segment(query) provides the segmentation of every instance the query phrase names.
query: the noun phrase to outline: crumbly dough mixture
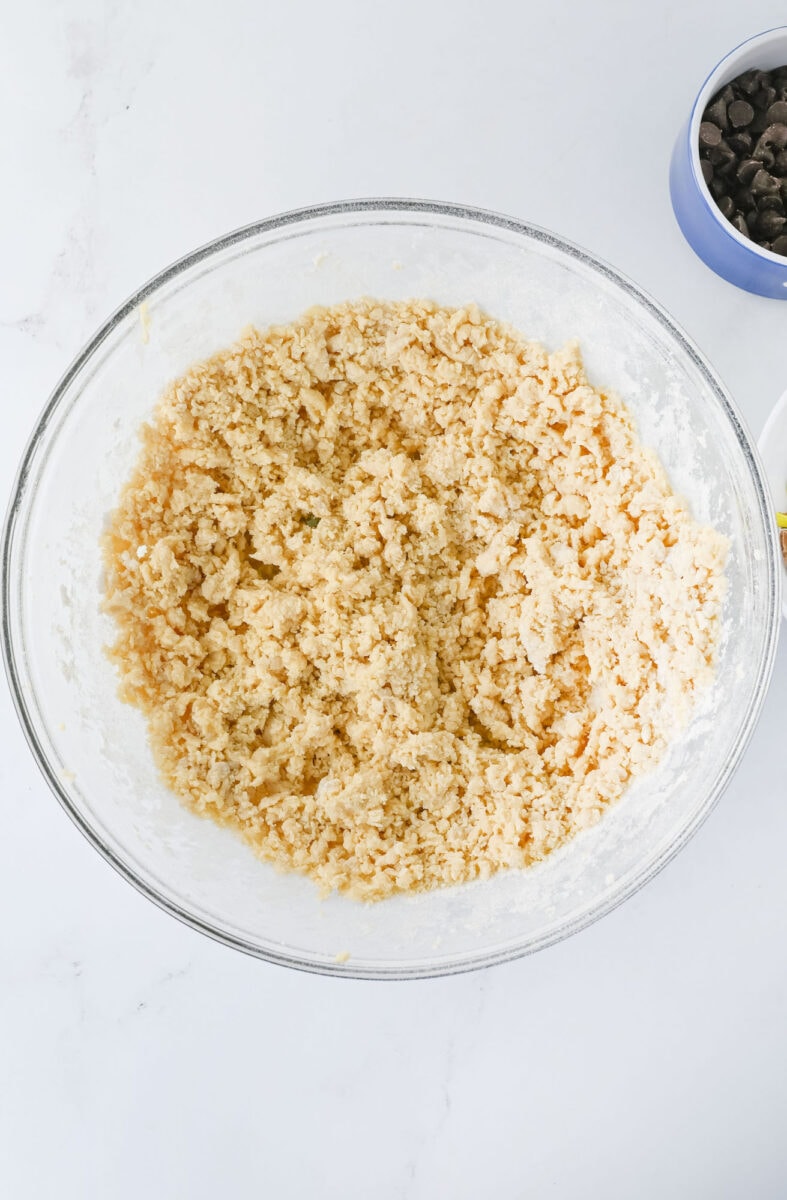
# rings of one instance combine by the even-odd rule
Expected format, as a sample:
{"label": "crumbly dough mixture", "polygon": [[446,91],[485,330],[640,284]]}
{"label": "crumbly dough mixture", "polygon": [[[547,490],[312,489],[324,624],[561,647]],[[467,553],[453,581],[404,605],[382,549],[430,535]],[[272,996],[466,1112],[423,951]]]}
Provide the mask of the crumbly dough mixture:
{"label": "crumbly dough mixture", "polygon": [[694,521],[654,456],[641,446],[625,406],[587,382],[576,345],[552,354],[471,307],[449,310],[424,301],[389,303],[370,300],[311,311],[291,326],[245,332],[237,344],[187,372],[164,395],[106,537],[107,604],[119,627],[112,653],[122,676],[122,695],[145,712],[157,761],[166,781],[194,810],[237,828],[263,858],[360,899],[457,883],[532,863],[599,818],[634,776],[653,766],[712,676],[723,587],[725,539]]}

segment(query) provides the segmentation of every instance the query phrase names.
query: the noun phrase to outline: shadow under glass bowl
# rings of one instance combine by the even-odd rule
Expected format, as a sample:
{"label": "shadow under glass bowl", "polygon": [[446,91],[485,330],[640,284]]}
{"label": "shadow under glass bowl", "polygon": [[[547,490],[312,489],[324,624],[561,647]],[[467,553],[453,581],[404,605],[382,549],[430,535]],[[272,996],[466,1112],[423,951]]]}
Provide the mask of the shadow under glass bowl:
{"label": "shadow under glass bowl", "polygon": [[[613,908],[655,874],[692,835],[717,801],[741,757],[762,703],[773,663],[779,614],[777,551],[770,506],[758,461],[737,410],[712,370],[668,315],[631,283],[587,253],[550,234],[512,219],[450,205],[396,199],[333,204],[274,217],[221,238],[161,272],[111,317],[69,368],[47,405],[23,458],[2,538],[3,650],[15,703],[31,748],[52,790],[83,833],[126,878],[167,911],[228,945],[291,967],[365,978],[406,978],[450,973],[504,961],[556,942]],[[245,325],[289,321],[314,304],[329,304],[364,295],[393,299],[425,296],[451,306],[471,301],[552,348],[578,337],[592,382],[620,393],[634,412],[644,441],[657,451],[696,515],[724,530],[731,544],[718,676],[694,720],[656,771],[636,783],[596,826],[528,872],[505,872],[485,882],[363,906],[336,895],[322,901],[311,881],[263,865],[235,835],[189,813],[161,783],[152,763],[141,713],[117,700],[117,677],[102,648],[113,639],[113,626],[102,611],[100,535],[138,453],[137,433],[167,382],[194,362],[231,343]]]}

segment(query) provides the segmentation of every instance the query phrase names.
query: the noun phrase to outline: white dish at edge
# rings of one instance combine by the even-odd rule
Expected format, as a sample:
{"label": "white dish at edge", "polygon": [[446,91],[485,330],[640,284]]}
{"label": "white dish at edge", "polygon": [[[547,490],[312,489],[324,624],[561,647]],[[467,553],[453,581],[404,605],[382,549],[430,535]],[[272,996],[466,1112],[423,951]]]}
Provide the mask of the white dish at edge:
{"label": "white dish at edge", "polygon": [[[770,414],[758,441],[758,445],[769,484],[776,511],[787,511],[787,391],[785,391],[777,402]],[[787,567],[783,585],[782,606],[783,616],[787,620]]]}

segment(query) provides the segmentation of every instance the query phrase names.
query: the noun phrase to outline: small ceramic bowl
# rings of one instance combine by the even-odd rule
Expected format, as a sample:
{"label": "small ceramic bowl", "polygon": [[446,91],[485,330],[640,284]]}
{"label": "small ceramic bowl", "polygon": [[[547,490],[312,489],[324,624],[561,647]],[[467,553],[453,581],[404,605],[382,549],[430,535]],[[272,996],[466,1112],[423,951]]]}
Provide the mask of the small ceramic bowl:
{"label": "small ceramic bowl", "polygon": [[702,177],[699,153],[699,126],[706,106],[715,93],[727,83],[748,69],[755,68],[770,70],[787,64],[787,26],[764,32],[744,42],[722,59],[709,75],[698,94],[689,117],[676,142],[670,169],[670,188],[672,204],[679,225],[688,242],[700,258],[719,275],[742,289],[764,296],[787,300],[787,257],[761,248],[737,231],[718,209]]}
{"label": "small ceramic bowl", "polygon": [[[772,496],[775,511],[787,512],[787,391],[785,391],[770,414],[759,440],[758,445]],[[782,612],[787,621],[787,567],[785,567],[782,582]]]}

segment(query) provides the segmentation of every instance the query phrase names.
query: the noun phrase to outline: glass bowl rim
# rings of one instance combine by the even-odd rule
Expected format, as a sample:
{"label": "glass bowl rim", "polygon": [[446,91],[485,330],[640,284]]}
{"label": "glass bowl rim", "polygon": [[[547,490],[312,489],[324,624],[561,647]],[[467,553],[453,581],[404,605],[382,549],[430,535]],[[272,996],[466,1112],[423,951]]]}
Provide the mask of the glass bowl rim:
{"label": "glass bowl rim", "polygon": [[[766,486],[754,443],[735,404],[704,355],[659,303],[620,271],[565,238],[534,224],[489,210],[449,202],[387,197],[330,202],[289,210],[237,228],[184,255],[150,278],[111,314],[77,354],[52,391],[28,439],[12,487],[0,542],[0,643],[13,704],[34,760],[61,806],[89,842],[120,875],[164,911],[219,943],[266,961],[317,974],[359,979],[399,980],[459,974],[519,958],[556,943],[605,916],[656,876],[693,836],[718,802],[740,761],[758,719],[773,671],[780,623],[778,549]],[[52,421],[74,380],[125,318],[162,287],[197,264],[253,237],[298,224],[306,226],[323,217],[378,214],[395,222],[396,215],[452,219],[503,230],[554,249],[601,275],[645,309],[678,345],[699,372],[731,424],[755,485],[763,528],[770,531],[770,554],[765,557],[768,576],[768,628],[752,699],[714,788],[677,838],[633,873],[624,886],[577,916],[529,941],[431,963],[425,959],[412,965],[321,961],[253,942],[209,922],[142,876],[108,845],[72,801],[66,786],[49,762],[24,694],[23,671],[18,662],[11,617],[14,581],[11,570],[17,522],[36,457]]]}

